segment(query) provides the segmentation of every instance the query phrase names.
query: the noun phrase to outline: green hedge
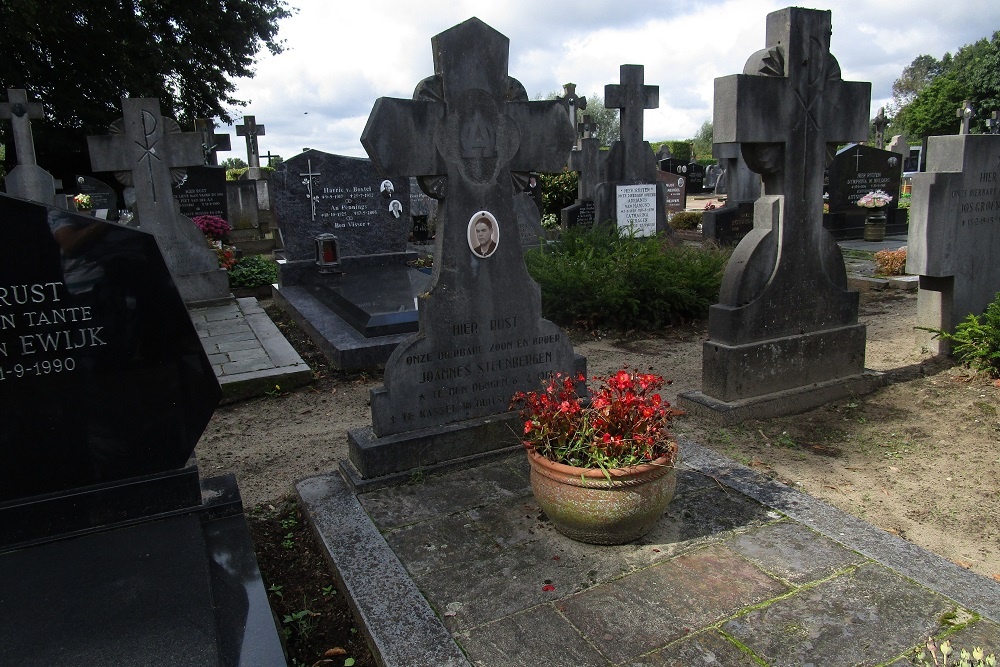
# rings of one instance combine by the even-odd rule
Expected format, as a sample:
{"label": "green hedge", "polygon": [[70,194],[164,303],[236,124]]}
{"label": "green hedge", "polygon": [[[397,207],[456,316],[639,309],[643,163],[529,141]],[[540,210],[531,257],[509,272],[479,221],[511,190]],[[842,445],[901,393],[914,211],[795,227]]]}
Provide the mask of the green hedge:
{"label": "green hedge", "polygon": [[716,303],[723,273],[731,251],[693,247],[671,246],[658,238],[635,238],[619,233],[616,229],[600,228],[589,231],[568,230],[555,242],[526,254],[528,271],[541,286],[543,311],[545,316],[561,324],[574,324],[622,329],[653,329],[705,316],[709,306]]}

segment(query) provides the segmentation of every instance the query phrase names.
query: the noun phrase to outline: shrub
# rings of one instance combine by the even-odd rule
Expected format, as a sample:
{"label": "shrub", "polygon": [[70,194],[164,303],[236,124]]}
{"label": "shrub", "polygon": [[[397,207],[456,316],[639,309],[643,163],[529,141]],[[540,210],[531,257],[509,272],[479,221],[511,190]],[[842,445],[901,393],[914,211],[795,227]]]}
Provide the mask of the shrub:
{"label": "shrub", "polygon": [[1000,293],[997,293],[993,302],[989,304],[981,317],[971,314],[961,323],[956,326],[954,333],[936,331],[938,335],[952,343],[952,352],[962,363],[978,371],[983,371],[992,377],[1000,377]]}
{"label": "shrub", "polygon": [[201,229],[205,236],[214,241],[225,241],[232,228],[228,221],[221,217],[213,215],[202,215],[193,217],[192,221]]}
{"label": "shrub", "polygon": [[669,224],[673,229],[677,230],[696,229],[698,225],[702,222],[703,216],[701,212],[693,211],[682,211],[673,214],[669,220]]}
{"label": "shrub", "polygon": [[657,238],[635,238],[611,228],[602,227],[591,230],[570,230],[563,233],[558,241],[525,254],[529,272],[540,285],[544,315],[560,323],[610,327],[622,329],[654,328],[703,316],[710,305],[716,302],[722,276],[730,251],[724,250],[666,246]]}
{"label": "shrub", "polygon": [[231,288],[253,288],[272,284],[278,281],[278,264],[273,260],[260,255],[250,255],[240,259],[229,272],[229,283]]}
{"label": "shrub", "polygon": [[905,247],[895,250],[882,250],[875,253],[874,258],[877,274],[889,276],[902,275],[905,270],[907,252]]}
{"label": "shrub", "polygon": [[564,208],[573,204],[578,193],[578,173],[564,168],[563,172],[554,174],[544,173],[539,174],[539,180],[542,190],[543,214],[554,214],[558,220],[559,212]]}

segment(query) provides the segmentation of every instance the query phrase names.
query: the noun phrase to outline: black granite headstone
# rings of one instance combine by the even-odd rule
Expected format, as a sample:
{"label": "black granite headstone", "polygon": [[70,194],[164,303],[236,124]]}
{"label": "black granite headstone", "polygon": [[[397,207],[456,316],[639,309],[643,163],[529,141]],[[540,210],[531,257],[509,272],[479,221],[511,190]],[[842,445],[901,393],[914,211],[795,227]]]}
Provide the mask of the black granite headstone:
{"label": "black granite headstone", "polygon": [[174,195],[179,204],[181,214],[190,218],[203,215],[212,215],[221,217],[229,222],[228,197],[227,190],[226,171],[225,167],[209,166],[194,166],[186,169],[186,178],[184,182],[174,188]]}
{"label": "black granite headstone", "polygon": [[117,195],[113,188],[98,179],[83,175],[76,176],[77,191],[82,194],[88,194],[91,198],[91,208],[96,212],[105,211],[104,215],[97,216],[109,219],[117,219],[119,208]]}
{"label": "black granite headstone", "polygon": [[574,204],[561,210],[562,222],[567,229],[577,227],[584,229],[589,229],[595,224],[595,206],[593,201],[588,200]]}
{"label": "black granite headstone", "polygon": [[0,426],[0,526],[0,665],[41,665],[68,660],[75,664],[284,665],[281,646],[255,558],[234,476],[200,480],[191,455],[221,395],[215,374],[152,234],[87,216],[0,195],[0,221],[10,241],[0,248],[0,399],[5,407]]}
{"label": "black granite headstone", "polygon": [[705,171],[705,167],[697,162],[692,162],[687,165],[687,193],[696,194],[704,192]]}
{"label": "black granite headstone", "polygon": [[348,157],[310,150],[284,161],[271,177],[271,199],[284,245],[285,257],[289,260],[312,259],[315,255],[315,238],[323,232],[336,235],[341,257],[363,256],[405,252],[411,225],[409,179],[405,177],[387,179],[380,175],[368,159]]}
{"label": "black granite headstone", "polygon": [[865,214],[865,210],[857,206],[857,201],[870,192],[880,190],[889,194],[893,199],[888,207],[897,208],[903,167],[901,156],[894,152],[860,144],[851,144],[838,152],[828,166],[829,213],[847,212]]}
{"label": "black granite headstone", "polygon": [[702,239],[710,239],[723,246],[736,246],[754,227],[754,204],[749,201],[709,211],[704,211],[702,227]]}
{"label": "black granite headstone", "polygon": [[657,182],[662,184],[661,192],[663,199],[663,206],[668,215],[674,213],[686,210],[686,192],[687,180],[684,176],[674,173],[663,171],[657,171]]}

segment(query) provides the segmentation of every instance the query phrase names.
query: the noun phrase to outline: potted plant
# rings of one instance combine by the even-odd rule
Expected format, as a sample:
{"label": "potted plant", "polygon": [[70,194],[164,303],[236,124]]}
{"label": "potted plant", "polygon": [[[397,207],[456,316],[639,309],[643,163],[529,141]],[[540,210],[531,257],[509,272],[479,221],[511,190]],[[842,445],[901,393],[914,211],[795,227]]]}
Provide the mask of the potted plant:
{"label": "potted plant", "polygon": [[531,485],[536,500],[558,531],[578,541],[600,544],[624,544],[646,534],[662,516],[675,492],[679,449],[668,428],[673,418],[683,412],[673,409],[657,392],[665,383],[661,376],[622,370],[608,377],[594,377],[597,386],[588,403],[577,392],[578,383],[585,387],[585,378],[556,374],[543,383],[543,391],[517,392],[510,406],[519,409],[523,422],[522,442],[526,448],[531,471]]}
{"label": "potted plant", "polygon": [[883,241],[885,236],[886,216],[884,209],[894,198],[882,190],[876,190],[865,195],[857,201],[857,206],[873,210],[866,216],[864,232],[864,241]]}

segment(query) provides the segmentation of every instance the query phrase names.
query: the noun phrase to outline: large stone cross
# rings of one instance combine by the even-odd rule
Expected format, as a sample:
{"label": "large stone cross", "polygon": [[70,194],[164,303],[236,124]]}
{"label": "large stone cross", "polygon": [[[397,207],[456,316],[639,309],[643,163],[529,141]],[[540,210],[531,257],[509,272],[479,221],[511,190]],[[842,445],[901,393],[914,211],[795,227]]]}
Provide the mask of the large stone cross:
{"label": "large stone cross", "polygon": [[173,195],[173,183],[183,181],[182,167],[204,165],[203,136],[197,132],[182,133],[175,120],[161,116],[159,102],[156,98],[122,98],[123,117],[112,125],[110,135],[87,136],[92,169],[96,171],[113,171],[120,182],[134,188],[135,202],[134,209],[140,228],[154,234],[166,261],[186,301],[190,303],[225,297],[228,292],[225,273],[219,269],[215,252],[207,246],[204,236],[192,222],[178,213]]}
{"label": "large stone cross", "polygon": [[621,111],[620,134],[621,146],[624,152],[624,166],[622,179],[627,181],[635,178],[630,172],[633,165],[646,165],[650,160],[647,148],[643,138],[643,122],[645,110],[659,108],[659,86],[644,85],[644,67],[640,65],[620,65],[620,83],[605,85],[605,107],[610,108],[617,108]]}
{"label": "large stone cross", "polygon": [[876,135],[875,139],[876,147],[880,149],[885,149],[884,131],[888,124],[888,120],[885,114],[885,108],[881,107],[872,122]]}
{"label": "large stone cross", "polygon": [[974,110],[969,100],[963,100],[961,107],[956,110],[956,117],[961,120],[959,134],[966,135],[970,133],[971,125],[971,121],[975,114]]}
{"label": "large stone cross", "polygon": [[814,254],[825,240],[822,221],[823,172],[836,144],[866,140],[869,130],[870,82],[843,82],[838,62],[829,51],[831,28],[830,12],[790,8],[768,14],[766,26],[766,48],[751,56],[742,73],[715,80],[714,142],[741,142],[743,155],[751,169],[762,175],[763,195],[781,197],[778,247],[791,250],[778,258],[780,267],[795,270],[815,263]]}
{"label": "large stone cross", "polygon": [[[474,396],[495,381],[505,397],[517,380],[516,392],[532,373],[537,377],[557,369],[572,370],[572,349],[551,323],[541,319],[540,296],[524,265],[514,204],[515,172],[560,172],[573,145],[574,133],[562,101],[529,101],[522,84],[507,74],[509,39],[474,17],[432,38],[435,74],[418,84],[412,100],[381,98],[376,102],[360,140],[375,165],[386,177],[419,176],[424,187],[435,176],[444,193],[443,228],[439,233],[432,287],[419,305],[420,333],[398,346],[385,367],[385,394],[372,395],[373,430],[380,435],[504,412],[507,406],[494,396]],[[422,360],[452,354],[456,346],[480,352],[482,364],[467,367],[477,379],[463,401],[431,390],[443,382],[440,364],[424,366]],[[490,347],[502,343],[506,351],[508,334],[524,342],[517,372],[501,372],[502,361],[490,366]],[[488,227],[496,245],[477,252],[476,230]]]}
{"label": "large stone cross", "polygon": [[576,85],[573,83],[567,83],[563,85],[564,94],[561,99],[567,103],[569,111],[569,118],[572,126],[576,127],[577,123],[576,119],[578,110],[585,110],[587,105],[587,101],[586,97],[581,97],[576,94]]}
{"label": "large stone cross", "polygon": [[579,148],[571,152],[569,159],[569,169],[578,173],[578,191],[577,200],[582,201],[595,199],[598,186],[604,181],[605,176],[604,161],[606,157],[606,152],[600,150],[600,140],[595,137],[588,137],[579,140]]}
{"label": "large stone cross", "polygon": [[265,125],[256,125],[255,116],[244,116],[244,124],[236,126],[237,136],[245,137],[247,149],[249,167],[259,169],[260,165],[259,160],[259,150],[257,136],[265,136]]}
{"label": "large stone cross", "polygon": [[195,131],[202,133],[203,143],[203,148],[206,164],[214,166],[218,165],[217,151],[231,151],[231,144],[230,135],[226,134],[219,134],[215,133],[216,124],[210,119],[195,119],[194,123]]}
{"label": "large stone cross", "polygon": [[30,124],[30,119],[44,119],[43,104],[36,102],[28,102],[26,91],[22,89],[7,89],[8,102],[0,104],[0,118],[12,121],[13,137],[18,163],[5,178],[7,194],[50,205],[54,203],[55,183],[53,176],[37,165]]}

